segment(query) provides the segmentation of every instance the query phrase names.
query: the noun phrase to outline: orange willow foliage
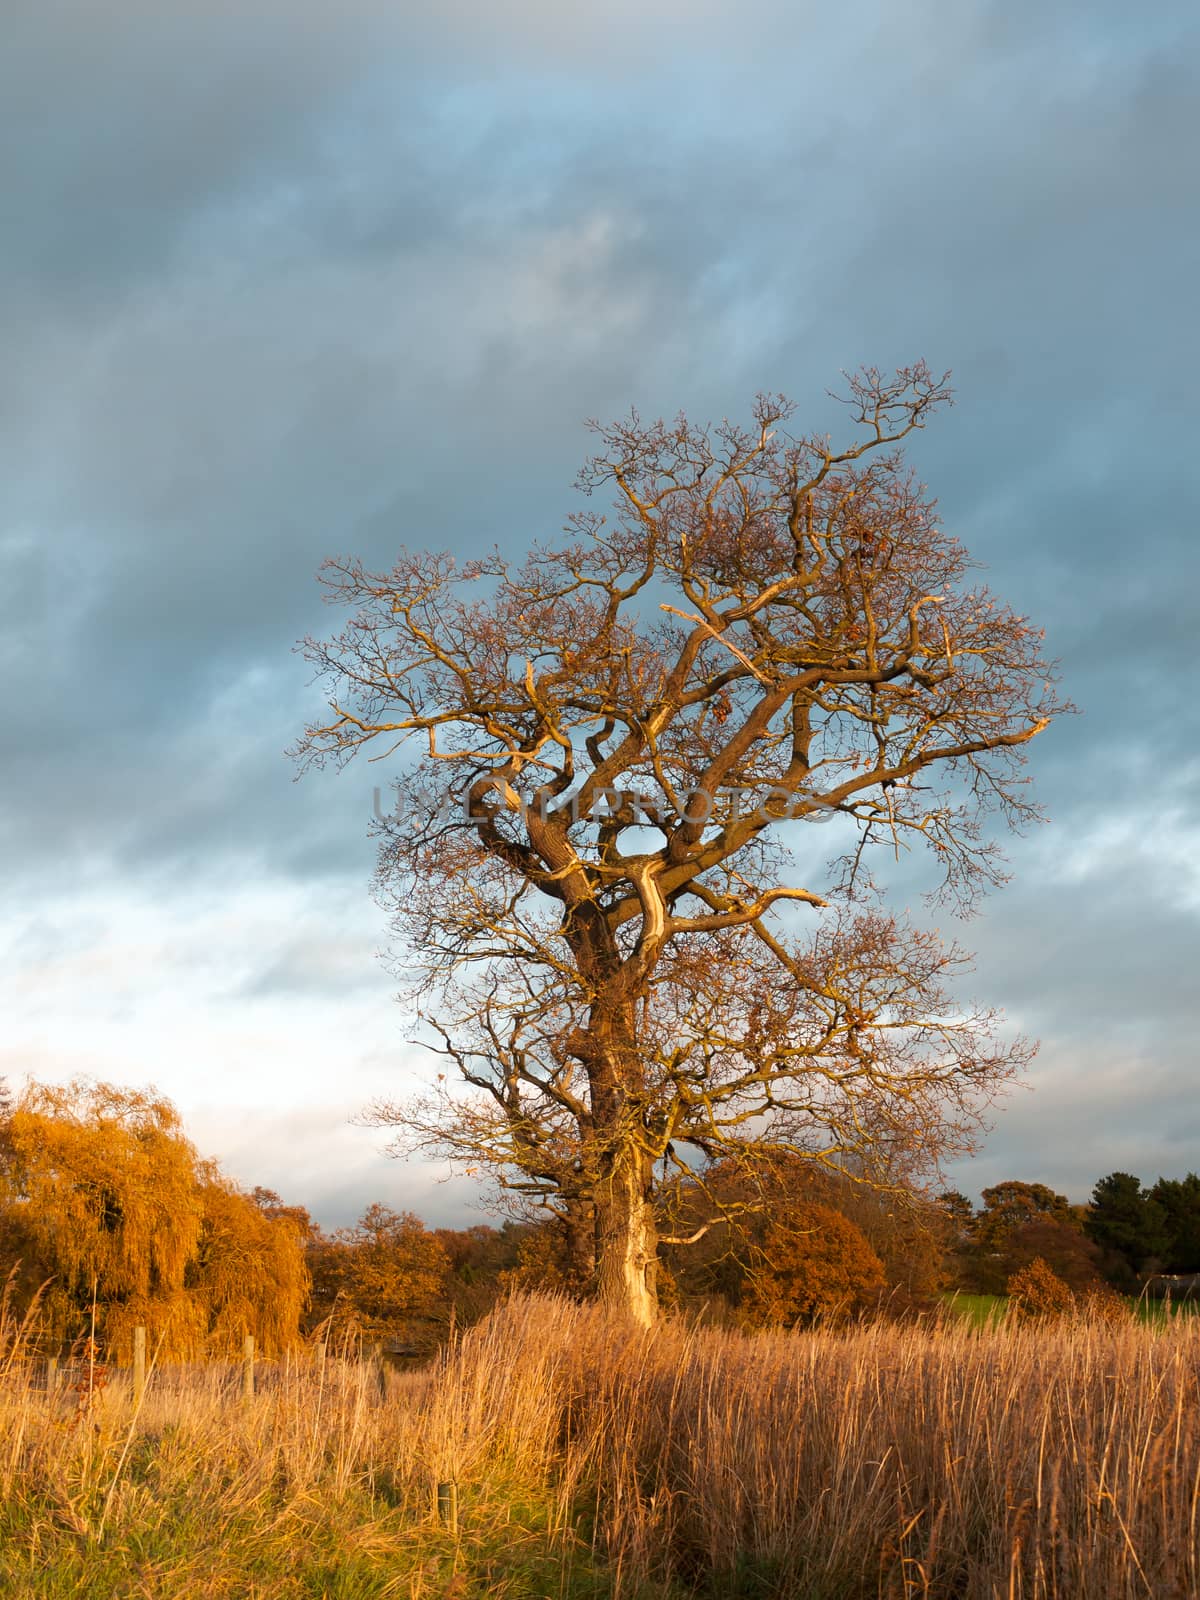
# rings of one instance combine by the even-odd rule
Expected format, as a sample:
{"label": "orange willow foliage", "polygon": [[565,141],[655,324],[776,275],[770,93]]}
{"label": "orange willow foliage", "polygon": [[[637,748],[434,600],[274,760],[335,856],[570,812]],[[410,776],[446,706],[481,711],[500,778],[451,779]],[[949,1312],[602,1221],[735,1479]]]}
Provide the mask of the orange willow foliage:
{"label": "orange willow foliage", "polygon": [[224,1348],[238,1344],[247,1331],[254,1334],[259,1351],[271,1357],[297,1342],[300,1318],[308,1299],[310,1280],[304,1252],[304,1232],[295,1217],[268,1215],[219,1173],[214,1163],[206,1163],[199,1193],[203,1222],[200,1252],[194,1270],[195,1285],[208,1310],[210,1341]]}
{"label": "orange willow foliage", "polygon": [[267,1355],[294,1343],[308,1286],[300,1230],[292,1218],[271,1219],[197,1154],[170,1102],[155,1095],[78,1080],[65,1087],[31,1085],[5,1120],[0,1177],[0,1238],[9,1257],[22,1257],[25,1288],[50,1277],[43,1317],[52,1341],[76,1337],[95,1288],[98,1324],[112,1354],[127,1357],[133,1327],[141,1323],[163,1358],[184,1358],[233,1348],[250,1332]]}

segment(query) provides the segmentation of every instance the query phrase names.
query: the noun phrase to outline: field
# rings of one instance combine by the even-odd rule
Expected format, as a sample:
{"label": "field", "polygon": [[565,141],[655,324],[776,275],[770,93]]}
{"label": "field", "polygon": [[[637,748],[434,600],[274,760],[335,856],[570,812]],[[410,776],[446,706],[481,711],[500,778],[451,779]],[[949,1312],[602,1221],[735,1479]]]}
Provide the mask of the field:
{"label": "field", "polygon": [[[955,1292],[943,1295],[942,1300],[948,1311],[976,1326],[983,1326],[1003,1321],[1008,1304],[1007,1297],[998,1295]],[[1161,1299],[1143,1297],[1126,1297],[1130,1313],[1141,1322],[1157,1326],[1163,1324],[1169,1317],[1187,1317],[1200,1316],[1200,1300],[1193,1299],[1175,1303]]]}
{"label": "field", "polygon": [[[180,1598],[190,1600],[376,1600],[380,1597],[782,1596],[826,1600],[860,1597],[1189,1597],[1200,1594],[1200,1321],[1024,1327],[958,1318],[932,1328],[886,1326],[770,1335],[691,1331],[674,1322],[644,1335],[553,1299],[514,1300],[424,1371],[403,1375],[307,1352],[264,1378],[251,1402],[219,1367],[153,1374],[139,1414],[119,1374],[93,1405],[67,1388],[54,1399],[32,1384],[16,1340],[0,1389],[0,1593],[15,1600]],[[436,1483],[457,1484],[459,1531],[440,1526],[433,1506]]]}
{"label": "field", "polygon": [[990,1325],[1003,1319],[1006,1306],[1005,1296],[956,1292],[943,1297],[948,1310],[952,1313],[979,1327]]}

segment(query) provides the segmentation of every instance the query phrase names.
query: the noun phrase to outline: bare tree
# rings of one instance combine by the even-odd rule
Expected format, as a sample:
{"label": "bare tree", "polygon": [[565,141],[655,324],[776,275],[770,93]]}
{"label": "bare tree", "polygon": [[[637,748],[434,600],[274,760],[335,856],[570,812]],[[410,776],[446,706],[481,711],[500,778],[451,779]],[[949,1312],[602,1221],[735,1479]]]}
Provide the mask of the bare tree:
{"label": "bare tree", "polygon": [[[380,823],[379,889],[403,938],[424,1029],[458,1071],[425,1100],[374,1108],[406,1144],[489,1166],[504,1185],[561,1215],[604,1298],[646,1321],[654,1316],[656,1252],[674,1190],[717,1157],[767,1161],[782,1154],[864,1169],[891,1146],[928,1157],[968,1147],[982,1107],[1032,1052],[1000,1034],[994,1012],[965,1010],[949,990],[964,957],[936,935],[887,914],[867,874],[871,851],[927,847],[940,864],[940,893],[964,907],[1002,872],[986,813],[1017,826],[1036,815],[1020,772],[1023,748],[1060,710],[1037,629],[966,580],[970,563],[903,462],[898,446],[949,394],[923,362],[887,378],[871,368],[849,380],[855,435],[845,448],[785,430],[794,408],[780,396],[760,396],[750,426],[628,421],[594,429],[600,444],[577,486],[614,495],[613,512],[576,511],[560,541],[536,546],[518,566],[497,553],[459,565],[449,555],[404,553],[388,574],[339,558],[322,569],[331,600],[355,609],[340,635],[304,646],[330,691],[330,711],[298,745],[302,764],[419,744]],[[834,861],[809,878],[813,845],[833,840]]]}

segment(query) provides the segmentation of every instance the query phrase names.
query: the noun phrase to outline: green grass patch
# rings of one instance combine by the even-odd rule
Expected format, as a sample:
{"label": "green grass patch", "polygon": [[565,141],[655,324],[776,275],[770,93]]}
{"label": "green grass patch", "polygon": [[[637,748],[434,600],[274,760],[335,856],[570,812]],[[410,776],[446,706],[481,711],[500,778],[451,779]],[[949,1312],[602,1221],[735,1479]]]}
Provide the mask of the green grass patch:
{"label": "green grass patch", "polygon": [[943,1295],[942,1299],[949,1310],[964,1320],[978,1327],[992,1326],[1002,1320],[1007,1310],[1007,1297],[998,1295],[953,1292]]}
{"label": "green grass patch", "polygon": [[1200,1299],[1193,1298],[1177,1301],[1170,1301],[1143,1296],[1136,1299],[1131,1299],[1131,1304],[1138,1319],[1148,1325],[1159,1326],[1165,1325],[1169,1318],[1195,1316],[1200,1313]]}
{"label": "green grass patch", "polygon": [[[120,1530],[97,1543],[75,1528],[55,1498],[0,1504],[0,1593],[8,1600],[307,1600],[533,1600],[603,1600],[615,1593],[614,1576],[579,1537],[557,1525],[550,1497],[520,1496],[520,1504],[491,1499],[464,1503],[458,1538],[430,1523],[423,1526],[379,1496],[358,1488],[335,1500],[316,1497],[265,1499],[217,1516],[201,1485],[157,1501],[145,1485],[131,1480],[123,1487]],[[644,1600],[668,1600],[672,1591],[657,1586],[643,1591]]]}

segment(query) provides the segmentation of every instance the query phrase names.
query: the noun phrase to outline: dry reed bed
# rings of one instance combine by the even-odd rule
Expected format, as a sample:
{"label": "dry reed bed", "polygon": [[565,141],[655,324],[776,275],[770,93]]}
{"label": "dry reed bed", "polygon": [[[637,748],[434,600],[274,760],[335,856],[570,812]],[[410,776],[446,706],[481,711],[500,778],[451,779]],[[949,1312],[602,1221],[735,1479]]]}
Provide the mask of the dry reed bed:
{"label": "dry reed bed", "polygon": [[932,1331],[891,1327],[791,1335],[685,1334],[674,1328],[606,1353],[601,1335],[593,1361],[598,1392],[587,1403],[593,1464],[611,1540],[642,1569],[666,1546],[679,1572],[760,1574],[764,1591],[792,1595],[1093,1596],[1097,1598],[1200,1596],[1200,1331],[1191,1319],[1156,1333],[1130,1321],[1115,1329],[1099,1324],[979,1331],[953,1325]]}
{"label": "dry reed bed", "polygon": [[73,1425],[64,1410],[25,1386],[17,1363],[0,1393],[0,1488],[44,1510],[33,1524],[48,1556],[64,1528],[87,1540],[110,1539],[168,1513],[186,1483],[207,1528],[278,1533],[315,1501],[364,1494],[389,1509],[374,1526],[429,1530],[432,1484],[457,1479],[467,1540],[539,1495],[565,1548],[582,1517],[609,1565],[615,1594],[664,1578],[717,1593],[798,1596],[1092,1597],[1096,1600],[1200,1596],[1200,1324],[1188,1318],[1154,1330],[1138,1324],[975,1329],[960,1325],[756,1335],[690,1330],[670,1321],[649,1334],[610,1323],[600,1312],[533,1297],[509,1303],[422,1373],[380,1380],[370,1367],[299,1359],[280,1369],[277,1384],[246,1407],[201,1373],[186,1391],[151,1388],[136,1420],[124,1391],[107,1394],[92,1424]]}

